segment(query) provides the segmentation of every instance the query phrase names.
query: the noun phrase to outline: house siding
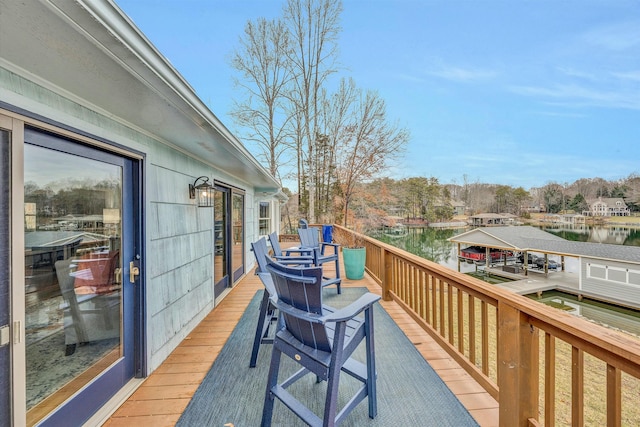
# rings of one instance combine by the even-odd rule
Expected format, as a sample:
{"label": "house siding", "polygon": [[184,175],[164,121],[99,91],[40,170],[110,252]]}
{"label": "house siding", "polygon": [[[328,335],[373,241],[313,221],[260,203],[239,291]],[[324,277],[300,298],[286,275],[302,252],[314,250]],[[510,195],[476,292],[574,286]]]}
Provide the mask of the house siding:
{"label": "house siding", "polygon": [[145,214],[144,220],[146,257],[143,261],[146,292],[146,313],[147,359],[148,374],[156,369],[177,346],[214,307],[213,282],[213,210],[209,208],[198,208],[188,197],[187,185],[202,175],[245,190],[245,272],[249,271],[253,264],[249,243],[257,238],[257,222],[254,192],[250,185],[152,137],[152,130],[140,130],[127,127],[125,121],[88,108],[0,67],[0,98],[6,103],[53,121],[115,143],[143,155]]}
{"label": "house siding", "polygon": [[612,261],[583,257],[581,260],[581,287],[580,291],[586,295],[606,295],[607,299],[623,305],[640,308],[640,265],[636,264]]}

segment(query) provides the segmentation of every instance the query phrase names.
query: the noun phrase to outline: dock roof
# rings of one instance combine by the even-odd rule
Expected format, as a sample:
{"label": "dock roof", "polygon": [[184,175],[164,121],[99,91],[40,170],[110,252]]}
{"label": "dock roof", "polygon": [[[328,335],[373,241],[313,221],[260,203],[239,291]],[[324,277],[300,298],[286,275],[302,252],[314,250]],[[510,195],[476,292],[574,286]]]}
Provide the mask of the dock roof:
{"label": "dock roof", "polygon": [[449,241],[456,243],[473,245],[517,251],[521,252],[529,251],[576,257],[588,257],[631,262],[640,264],[640,247],[608,244],[569,241],[532,226],[505,226],[499,227],[476,228],[450,238]]}

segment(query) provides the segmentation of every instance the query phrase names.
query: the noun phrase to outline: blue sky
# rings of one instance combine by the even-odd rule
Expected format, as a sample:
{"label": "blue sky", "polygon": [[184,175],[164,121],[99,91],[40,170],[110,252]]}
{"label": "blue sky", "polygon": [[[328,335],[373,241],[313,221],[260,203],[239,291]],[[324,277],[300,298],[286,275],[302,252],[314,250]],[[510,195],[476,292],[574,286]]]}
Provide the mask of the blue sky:
{"label": "blue sky", "polygon": [[[570,183],[578,179],[598,177],[613,180],[640,173],[640,0],[505,0],[501,1],[465,0],[345,0],[341,22],[343,30],[340,41],[340,77],[353,77],[360,88],[377,90],[387,104],[388,117],[409,130],[412,136],[404,158],[390,171],[396,179],[414,176],[436,177],[443,183],[477,182],[503,184],[528,189],[552,182]],[[237,130],[228,113],[233,99],[242,96],[232,85],[233,70],[227,61],[249,19],[278,17],[285,0],[115,0],[120,7],[187,80],[199,96],[231,131]]]}

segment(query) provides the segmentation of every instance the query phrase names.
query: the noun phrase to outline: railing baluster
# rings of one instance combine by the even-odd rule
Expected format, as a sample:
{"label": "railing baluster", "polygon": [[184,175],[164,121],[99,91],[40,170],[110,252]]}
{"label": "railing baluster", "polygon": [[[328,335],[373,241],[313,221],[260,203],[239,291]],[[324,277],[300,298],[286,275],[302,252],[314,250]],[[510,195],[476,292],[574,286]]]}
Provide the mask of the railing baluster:
{"label": "railing baluster", "polygon": [[446,337],[445,332],[446,334],[445,313],[445,306],[444,287],[444,283],[442,279],[438,278],[439,290],[439,305],[440,303],[439,310],[440,315],[439,324],[439,331],[442,337]]}
{"label": "railing baluster", "polygon": [[469,293],[468,298],[468,303],[469,333],[469,358],[471,363],[475,365],[476,363],[476,339],[475,310],[476,310],[475,303],[475,297]]}
{"label": "railing baluster", "polygon": [[582,427],[584,424],[584,413],[583,409],[584,403],[584,354],[582,349],[572,346],[572,381],[571,388],[572,392],[571,397],[572,402],[571,407],[571,423],[573,427]]}
{"label": "railing baluster", "polygon": [[489,329],[488,320],[488,310],[486,301],[481,301],[481,328],[482,362],[482,371],[485,375],[489,375],[489,346],[488,327]]}
{"label": "railing baluster", "polygon": [[458,325],[458,351],[464,354],[464,312],[463,293],[461,289],[456,288],[457,292],[457,307],[458,321],[457,319]]}
{"label": "railing baluster", "polygon": [[422,274],[424,274],[424,292],[422,296],[424,299],[424,315],[423,319],[428,323],[431,315],[431,311],[429,307],[429,300],[430,302],[429,293],[429,288],[431,280],[431,277],[426,271]]}
{"label": "railing baluster", "polygon": [[413,302],[412,305],[414,307],[414,311],[419,312],[419,300],[418,296],[419,284],[418,273],[419,271],[416,266],[412,265],[412,271],[411,286]]}
{"label": "railing baluster", "polygon": [[621,390],[622,386],[621,375],[621,371],[615,367],[607,363],[607,384],[606,388],[607,392],[607,427],[620,427],[622,422],[621,415],[622,410],[621,399]]}
{"label": "railing baluster", "polygon": [[431,275],[431,290],[432,312],[432,319],[431,324],[435,331],[437,330],[438,320],[437,322],[438,316],[438,308],[437,299],[438,291],[437,293],[438,285],[438,277]]}
{"label": "railing baluster", "polygon": [[555,337],[548,333],[545,333],[545,424],[544,422],[545,427],[555,427],[555,388],[556,384],[555,375],[556,356],[555,343]]}
{"label": "railing baluster", "polygon": [[446,285],[447,293],[447,327],[448,337],[450,344],[455,345],[453,333],[454,329],[453,300],[453,288],[451,284],[447,282],[447,287]]}

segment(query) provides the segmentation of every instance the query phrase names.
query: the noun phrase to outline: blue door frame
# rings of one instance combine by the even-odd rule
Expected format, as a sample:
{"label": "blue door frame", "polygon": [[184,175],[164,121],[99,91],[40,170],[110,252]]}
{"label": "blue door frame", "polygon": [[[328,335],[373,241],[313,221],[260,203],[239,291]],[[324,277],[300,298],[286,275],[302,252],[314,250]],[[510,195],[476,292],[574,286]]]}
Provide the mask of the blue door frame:
{"label": "blue door frame", "polygon": [[[144,356],[145,342],[143,323],[144,315],[144,282],[142,260],[143,225],[142,196],[142,161],[74,142],[39,130],[25,127],[25,143],[31,144],[116,165],[122,168],[122,288],[122,336],[123,356],[72,398],[46,417],[39,425],[46,426],[58,426],[81,425],[87,420],[125,385],[132,378],[146,376],[146,368]],[[140,273],[134,283],[130,283],[130,261],[139,268]]]}

